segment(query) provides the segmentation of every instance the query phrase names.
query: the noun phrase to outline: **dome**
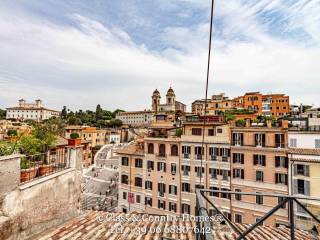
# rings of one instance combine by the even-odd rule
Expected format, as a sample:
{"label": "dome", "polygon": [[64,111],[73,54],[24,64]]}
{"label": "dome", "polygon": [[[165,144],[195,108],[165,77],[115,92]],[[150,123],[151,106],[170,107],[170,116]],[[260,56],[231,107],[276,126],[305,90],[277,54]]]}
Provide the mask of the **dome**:
{"label": "dome", "polygon": [[167,95],[175,95],[174,90],[170,87],[167,92]]}
{"label": "dome", "polygon": [[156,88],[153,93],[153,95],[159,95],[160,93]]}

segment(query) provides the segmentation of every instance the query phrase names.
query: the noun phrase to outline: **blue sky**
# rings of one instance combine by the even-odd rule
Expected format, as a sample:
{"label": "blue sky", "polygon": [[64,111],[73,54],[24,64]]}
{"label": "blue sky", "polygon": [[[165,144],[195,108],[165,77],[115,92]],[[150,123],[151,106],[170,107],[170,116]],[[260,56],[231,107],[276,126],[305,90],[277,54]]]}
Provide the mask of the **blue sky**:
{"label": "blue sky", "polygon": [[[150,108],[150,97],[153,90],[158,87],[164,97],[166,89],[171,85],[176,91],[177,99],[190,105],[193,100],[204,97],[205,77],[209,22],[210,0],[93,0],[89,1],[81,0],[2,0],[0,6],[0,108],[12,106],[22,97],[30,101],[41,97],[47,106],[60,109],[64,104],[73,109],[94,109],[97,103],[108,109],[122,108],[128,110],[137,110]],[[320,73],[320,0],[234,0],[222,1],[216,0],[214,23],[213,59],[209,90],[210,94],[224,92],[232,98],[248,91],[279,92],[290,94],[292,103],[302,103],[320,105]]]}

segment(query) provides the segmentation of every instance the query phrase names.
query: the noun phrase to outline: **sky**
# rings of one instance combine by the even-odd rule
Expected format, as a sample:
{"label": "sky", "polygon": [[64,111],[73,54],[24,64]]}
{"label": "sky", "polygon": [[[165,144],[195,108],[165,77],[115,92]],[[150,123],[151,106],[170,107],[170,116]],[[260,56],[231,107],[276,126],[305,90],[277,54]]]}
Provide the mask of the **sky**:
{"label": "sky", "polygon": [[[94,109],[98,103],[105,109],[143,110],[151,107],[151,96],[154,89],[159,89],[164,102],[167,89],[172,86],[175,91],[177,100],[186,103],[189,108],[193,100],[204,98],[205,94],[206,68],[209,28],[210,0],[67,0],[1,0],[0,5],[0,108],[15,106],[19,98],[23,98],[30,102],[40,98],[47,107],[60,109],[65,105],[70,109]],[[232,98],[250,91],[260,91],[264,93],[284,93],[290,95],[292,104],[306,103],[320,107],[320,0],[215,0],[212,59],[209,85],[209,95],[224,92]]]}

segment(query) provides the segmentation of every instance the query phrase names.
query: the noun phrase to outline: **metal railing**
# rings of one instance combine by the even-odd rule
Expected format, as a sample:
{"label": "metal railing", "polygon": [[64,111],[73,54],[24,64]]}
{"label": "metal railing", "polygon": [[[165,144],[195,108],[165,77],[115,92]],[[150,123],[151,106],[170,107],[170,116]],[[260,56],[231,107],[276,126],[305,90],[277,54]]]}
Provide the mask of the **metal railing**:
{"label": "metal railing", "polygon": [[[209,219],[208,210],[205,203],[206,202],[213,208],[234,231],[238,235],[237,240],[246,239],[252,239],[247,236],[258,227],[271,216],[280,209],[284,208],[287,203],[288,205],[288,226],[290,229],[290,239],[293,240],[295,239],[295,235],[294,208],[294,202],[300,207],[316,222],[320,225],[320,219],[318,218],[303,205],[299,200],[309,200],[320,201],[320,199],[318,198],[302,197],[278,194],[258,193],[233,192],[229,191],[216,190],[196,189],[196,215],[201,219]],[[216,205],[209,198],[205,193],[214,194],[228,194],[232,195],[263,196],[268,197],[281,198],[281,201],[256,222],[248,227],[245,231],[241,231],[239,227],[220,211]],[[197,240],[214,240],[212,232],[212,225],[210,221],[198,221],[197,224],[198,229],[207,229],[204,231],[199,231],[196,236],[197,236]],[[209,229],[211,231],[206,231]]]}
{"label": "metal railing", "polygon": [[23,184],[42,177],[50,175],[63,170],[69,167],[67,159],[67,152],[65,149],[61,149],[61,150],[44,153],[22,156],[20,164],[20,183]]}

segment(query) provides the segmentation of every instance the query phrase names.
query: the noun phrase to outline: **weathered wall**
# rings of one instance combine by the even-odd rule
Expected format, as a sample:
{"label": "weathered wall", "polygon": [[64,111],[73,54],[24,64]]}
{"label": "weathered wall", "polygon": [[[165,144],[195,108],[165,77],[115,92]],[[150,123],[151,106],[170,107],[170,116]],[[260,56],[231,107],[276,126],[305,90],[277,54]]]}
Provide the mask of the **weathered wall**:
{"label": "weathered wall", "polygon": [[[20,171],[19,158],[13,158],[10,160],[0,162],[0,187],[0,196],[4,195],[1,206],[2,212],[0,215],[0,239],[16,240],[25,239],[34,239],[31,237],[47,229],[52,228],[78,215],[79,213],[79,206],[81,175],[81,170],[78,162],[82,160],[81,148],[71,150],[70,158],[74,158],[70,163],[72,164],[70,168],[19,186]],[[7,172],[2,172],[4,168]],[[19,171],[14,170],[18,167]],[[5,181],[8,183],[6,187]]]}

